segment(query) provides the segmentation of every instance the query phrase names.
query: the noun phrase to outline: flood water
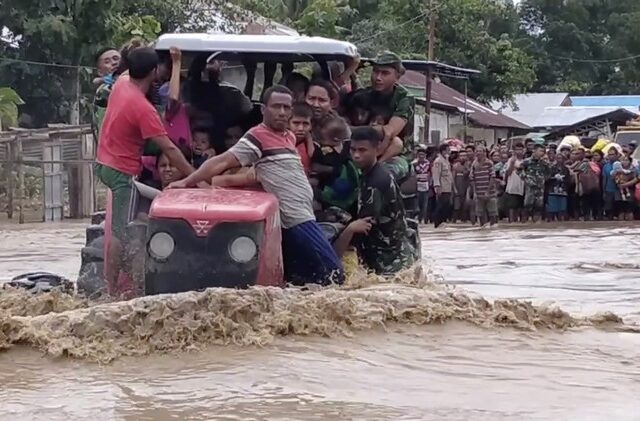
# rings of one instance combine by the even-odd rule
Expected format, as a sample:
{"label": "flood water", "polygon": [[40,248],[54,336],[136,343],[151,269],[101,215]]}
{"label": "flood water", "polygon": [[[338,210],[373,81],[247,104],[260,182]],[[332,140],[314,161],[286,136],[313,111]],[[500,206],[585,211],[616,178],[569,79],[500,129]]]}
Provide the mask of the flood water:
{"label": "flood water", "polygon": [[[122,357],[105,366],[81,359],[47,357],[33,346],[17,345],[0,354],[0,419],[13,420],[224,420],[551,420],[640,420],[640,334],[588,327],[524,330],[454,321],[445,323],[415,324],[387,323],[385,327],[357,331],[352,337],[280,336],[267,346],[211,346],[188,353]],[[489,298],[516,298],[540,304],[552,301],[576,317],[606,311],[617,313],[629,325],[640,321],[640,227],[583,223],[567,226],[504,227],[485,231],[462,228],[439,232],[427,229],[422,233],[425,264],[433,266],[441,282],[455,285]],[[0,226],[0,279],[33,270],[46,270],[74,278],[79,266],[79,251],[85,237],[82,224],[63,225]],[[397,289],[394,294],[422,293]]]}

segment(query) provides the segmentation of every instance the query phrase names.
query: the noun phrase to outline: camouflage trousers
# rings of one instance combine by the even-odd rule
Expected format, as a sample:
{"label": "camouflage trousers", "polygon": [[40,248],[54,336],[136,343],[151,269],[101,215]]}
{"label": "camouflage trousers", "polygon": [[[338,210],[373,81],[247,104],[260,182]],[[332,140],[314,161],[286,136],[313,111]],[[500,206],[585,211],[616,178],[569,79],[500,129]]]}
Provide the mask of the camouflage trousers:
{"label": "camouflage trousers", "polygon": [[393,176],[398,183],[409,175],[410,169],[410,165],[409,161],[405,158],[401,156],[396,156],[384,162],[383,165]]}
{"label": "camouflage trousers", "polygon": [[524,208],[529,211],[544,211],[544,190],[542,189],[532,188],[527,186],[525,190],[524,203]]}
{"label": "camouflage trousers", "polygon": [[377,274],[384,277],[391,277],[403,270],[412,268],[419,260],[419,253],[414,244],[412,244],[410,238],[406,238],[398,242],[401,246],[397,249],[385,249],[377,250],[373,253],[368,253],[368,258],[361,258],[361,264]]}

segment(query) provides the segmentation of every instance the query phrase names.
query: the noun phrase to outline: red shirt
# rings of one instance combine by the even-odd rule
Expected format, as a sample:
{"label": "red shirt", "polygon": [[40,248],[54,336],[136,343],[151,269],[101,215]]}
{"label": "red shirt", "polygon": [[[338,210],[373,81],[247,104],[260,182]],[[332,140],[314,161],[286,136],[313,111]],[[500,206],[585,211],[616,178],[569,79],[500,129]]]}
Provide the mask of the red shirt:
{"label": "red shirt", "polygon": [[141,159],[145,142],[151,138],[166,135],[167,133],[158,113],[139,88],[126,78],[120,78],[115,84],[109,97],[106,113],[101,127],[96,162],[135,177],[142,171],[142,165]]}
{"label": "red shirt", "polygon": [[307,143],[304,141],[296,145],[296,148],[301,159],[302,164],[304,168],[306,174],[309,175],[311,168],[311,159],[308,152]]}

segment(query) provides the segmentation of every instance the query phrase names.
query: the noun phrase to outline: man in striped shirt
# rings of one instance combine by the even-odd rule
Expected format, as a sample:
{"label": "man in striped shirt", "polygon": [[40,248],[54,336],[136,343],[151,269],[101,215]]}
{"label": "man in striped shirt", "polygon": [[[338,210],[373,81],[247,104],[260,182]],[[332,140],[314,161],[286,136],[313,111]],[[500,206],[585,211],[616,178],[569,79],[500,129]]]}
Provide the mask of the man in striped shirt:
{"label": "man in striped shirt", "polygon": [[345,280],[342,264],[333,247],[325,237],[315,219],[312,206],[313,193],[295,146],[295,135],[288,128],[292,110],[293,94],[288,88],[278,85],[268,88],[263,97],[263,123],[251,129],[229,150],[206,161],[199,169],[186,179],[171,184],[169,188],[185,188],[195,186],[198,182],[207,181],[231,168],[254,165],[257,180],[267,192],[272,193],[278,198],[282,228],[282,247],[285,277],[288,282],[299,285],[307,283],[328,284],[332,282],[341,283]]}
{"label": "man in striped shirt", "polygon": [[487,152],[484,146],[478,146],[476,153],[476,158],[472,165],[470,175],[471,186],[474,194],[476,210],[476,214],[480,221],[480,225],[484,227],[489,220],[492,226],[496,224],[498,215],[495,173],[493,169],[493,164],[487,157]]}

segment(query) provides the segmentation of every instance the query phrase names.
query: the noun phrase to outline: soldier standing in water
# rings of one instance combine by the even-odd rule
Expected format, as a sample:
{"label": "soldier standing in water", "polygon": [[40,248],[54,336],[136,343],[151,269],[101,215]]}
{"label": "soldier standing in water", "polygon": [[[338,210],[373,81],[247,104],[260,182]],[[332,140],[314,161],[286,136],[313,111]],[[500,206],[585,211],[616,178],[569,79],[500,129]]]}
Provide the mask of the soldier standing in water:
{"label": "soldier standing in water", "polygon": [[525,185],[524,208],[535,223],[543,218],[545,212],[544,193],[545,183],[551,173],[551,166],[549,162],[544,159],[545,151],[544,145],[540,143],[535,143],[533,147],[533,154],[523,162],[519,171],[523,178]]}
{"label": "soldier standing in water", "polygon": [[361,127],[353,130],[351,138],[351,153],[354,163],[363,171],[358,196],[357,220],[348,225],[334,245],[338,254],[342,255],[353,242],[357,249],[359,260],[366,268],[382,276],[390,276],[402,270],[410,268],[418,261],[418,252],[411,240],[399,187],[391,174],[377,159],[377,152],[383,136],[373,127]]}

